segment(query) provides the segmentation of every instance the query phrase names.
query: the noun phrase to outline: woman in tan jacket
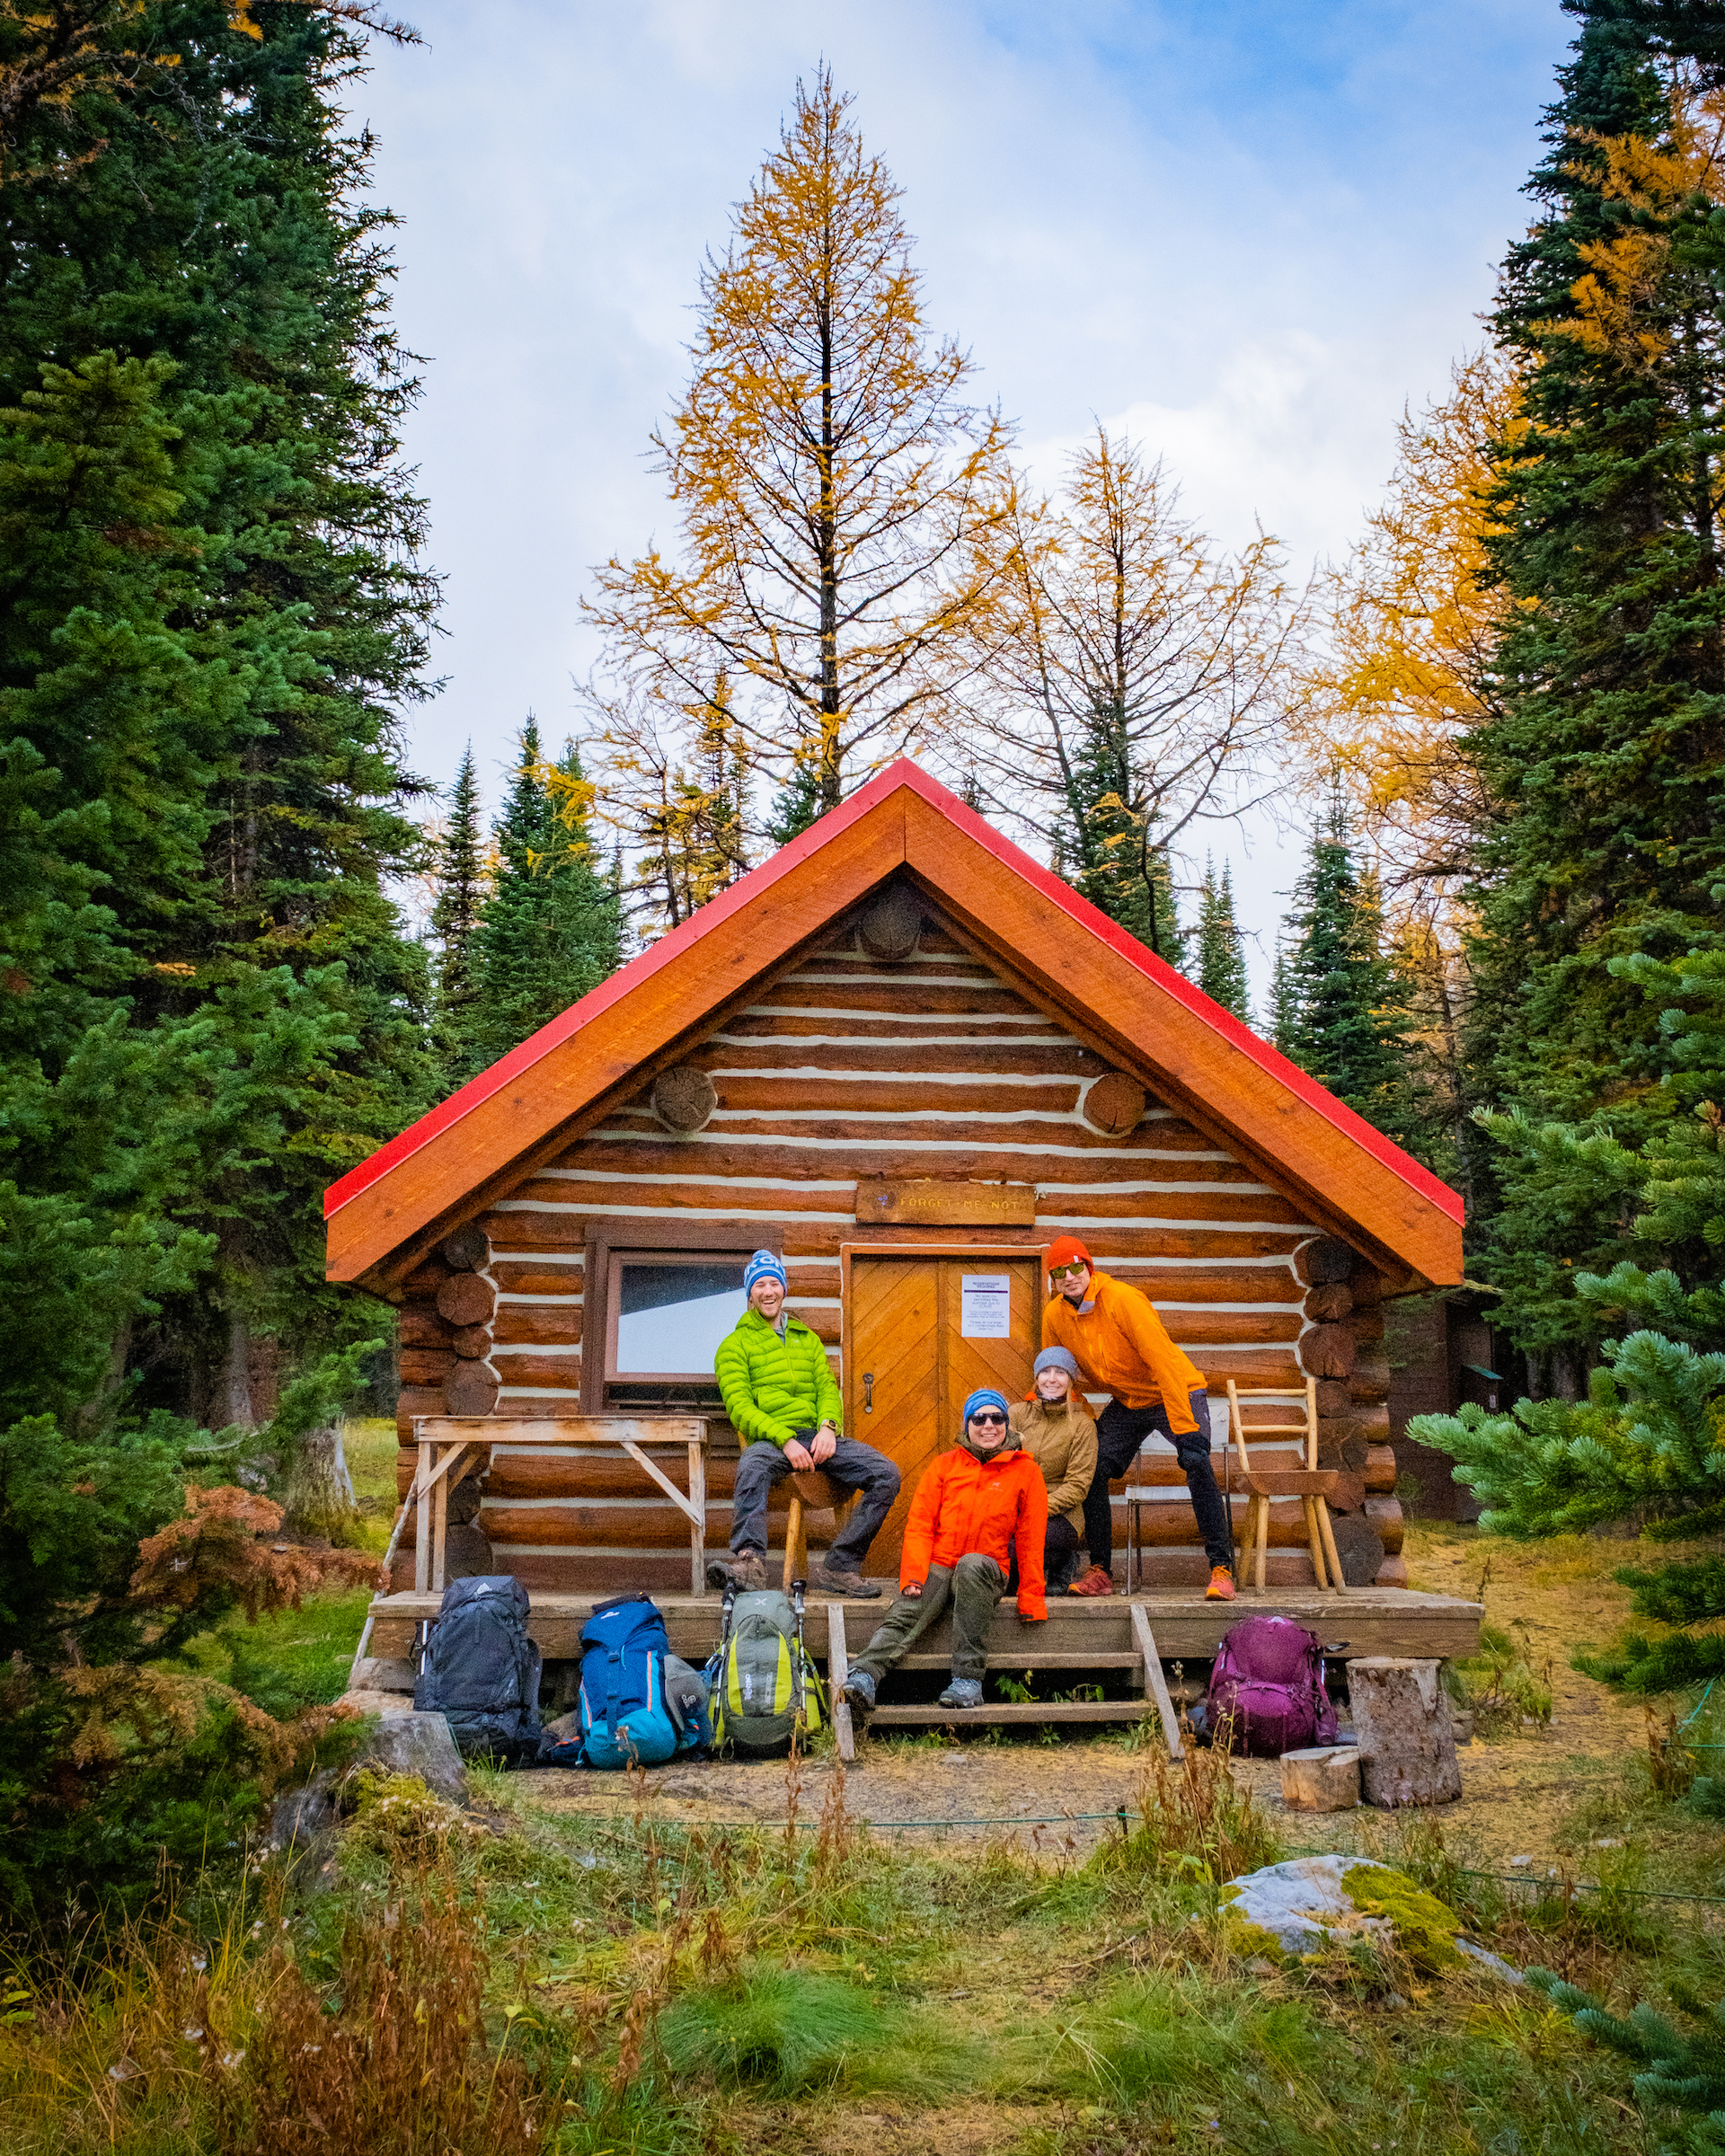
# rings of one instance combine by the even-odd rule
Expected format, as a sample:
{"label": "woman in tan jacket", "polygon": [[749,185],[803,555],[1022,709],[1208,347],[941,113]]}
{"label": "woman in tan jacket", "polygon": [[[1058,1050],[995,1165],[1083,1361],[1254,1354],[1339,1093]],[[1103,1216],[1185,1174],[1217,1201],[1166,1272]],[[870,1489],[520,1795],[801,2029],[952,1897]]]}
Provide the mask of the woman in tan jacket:
{"label": "woman in tan jacket", "polygon": [[1084,1533],[1084,1500],[1097,1470],[1098,1441],[1095,1424],[1084,1396],[1075,1389],[1078,1373],[1075,1358],[1063,1347],[1050,1346],[1038,1354],[1033,1366],[1034,1393],[1010,1409],[1010,1429],[1041,1471],[1048,1491],[1048,1515],[1045,1538],[1044,1568],[1048,1594],[1064,1593],[1077,1568],[1077,1555]]}

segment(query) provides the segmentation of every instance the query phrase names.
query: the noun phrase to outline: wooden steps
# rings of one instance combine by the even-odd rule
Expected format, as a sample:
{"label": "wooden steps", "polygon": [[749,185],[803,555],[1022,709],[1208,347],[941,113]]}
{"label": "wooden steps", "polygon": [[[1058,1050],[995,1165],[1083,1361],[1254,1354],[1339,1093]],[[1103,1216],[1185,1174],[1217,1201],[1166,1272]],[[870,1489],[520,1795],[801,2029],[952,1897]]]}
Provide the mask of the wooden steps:
{"label": "wooden steps", "polygon": [[1117,1701],[1017,1703],[989,1700],[978,1709],[948,1709],[934,1705],[880,1704],[869,1716],[865,1727],[870,1730],[898,1727],[950,1727],[960,1730],[971,1723],[980,1726],[1080,1723],[1136,1722],[1156,1712],[1154,1700],[1142,1696]]}

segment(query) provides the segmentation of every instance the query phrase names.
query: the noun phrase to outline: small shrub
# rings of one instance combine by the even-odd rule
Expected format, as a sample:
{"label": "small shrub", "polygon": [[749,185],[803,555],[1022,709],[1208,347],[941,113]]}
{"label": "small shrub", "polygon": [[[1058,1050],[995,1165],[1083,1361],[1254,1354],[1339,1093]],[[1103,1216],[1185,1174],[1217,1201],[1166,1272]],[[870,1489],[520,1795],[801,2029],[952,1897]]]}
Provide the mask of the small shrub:
{"label": "small shrub", "polygon": [[1480,1654],[1459,1660],[1455,1666],[1464,1684],[1464,1701],[1474,1714],[1476,1732],[1482,1735],[1517,1733],[1525,1719],[1548,1727],[1552,1710],[1550,1662],[1537,1674],[1528,1659],[1525,1640],[1517,1640],[1511,1630],[1482,1622]]}
{"label": "small shrub", "polygon": [[485,1833],[457,1807],[435,1796],[420,1777],[362,1769],[347,1786],[354,1810],[348,1835],[349,1845],[394,1859],[420,1860],[443,1851],[456,1840]]}
{"label": "small shrub", "polygon": [[1267,1820],[1254,1805],[1250,1790],[1234,1782],[1225,1746],[1200,1747],[1189,1743],[1180,1762],[1170,1761],[1165,1753],[1151,1753],[1136,1799],[1141,1824],[1121,1839],[1105,1843],[1091,1862],[1101,1869],[1196,1874],[1216,1884],[1278,1860],[1284,1853]]}
{"label": "small shrub", "polygon": [[1695,1754],[1680,1741],[1677,1715],[1671,1710],[1661,1719],[1650,1706],[1644,1709],[1649,1761],[1649,1780],[1654,1794],[1668,1802],[1676,1802],[1689,1795],[1696,1781],[1699,1763]]}

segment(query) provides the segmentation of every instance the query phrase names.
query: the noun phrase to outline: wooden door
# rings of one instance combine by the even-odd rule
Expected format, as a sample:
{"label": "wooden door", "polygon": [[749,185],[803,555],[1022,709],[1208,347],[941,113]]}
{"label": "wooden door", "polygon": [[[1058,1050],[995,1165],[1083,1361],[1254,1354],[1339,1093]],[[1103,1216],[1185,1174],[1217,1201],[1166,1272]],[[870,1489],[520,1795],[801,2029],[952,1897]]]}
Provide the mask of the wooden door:
{"label": "wooden door", "polygon": [[1039,1259],[966,1255],[856,1255],[852,1258],[844,1341],[847,1432],[895,1461],[904,1480],[901,1493],[870,1552],[866,1569],[880,1578],[896,1575],[911,1497],[929,1462],[958,1441],[960,1409],[970,1391],[991,1384],[1013,1401],[1028,1390],[1039,1326]]}

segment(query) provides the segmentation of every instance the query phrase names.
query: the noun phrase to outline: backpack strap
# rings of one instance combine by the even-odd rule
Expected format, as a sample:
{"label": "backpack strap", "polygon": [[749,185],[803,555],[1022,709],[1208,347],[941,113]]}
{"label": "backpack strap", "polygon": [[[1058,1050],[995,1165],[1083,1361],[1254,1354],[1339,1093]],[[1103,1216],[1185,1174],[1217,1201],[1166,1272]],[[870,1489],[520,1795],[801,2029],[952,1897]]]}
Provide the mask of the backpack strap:
{"label": "backpack strap", "polygon": [[605,1719],[606,1735],[615,1744],[615,1727],[619,1701],[622,1662],[622,1648],[613,1644],[607,1650],[607,1693]]}

